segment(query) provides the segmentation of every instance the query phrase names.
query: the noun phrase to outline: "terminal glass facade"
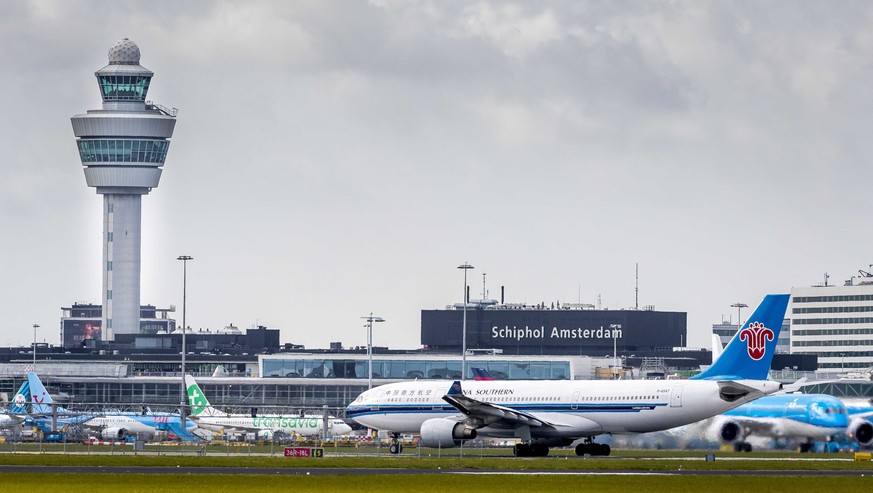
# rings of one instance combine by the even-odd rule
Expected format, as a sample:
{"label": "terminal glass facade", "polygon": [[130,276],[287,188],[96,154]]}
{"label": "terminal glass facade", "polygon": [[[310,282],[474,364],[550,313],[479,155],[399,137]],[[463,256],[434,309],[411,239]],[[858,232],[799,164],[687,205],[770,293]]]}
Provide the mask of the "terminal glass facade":
{"label": "terminal glass facade", "polygon": [[[315,359],[286,357],[263,359],[263,377],[298,378],[337,378],[368,379],[368,360],[336,358]],[[461,361],[456,359],[408,359],[402,360],[373,358],[373,379],[413,379],[417,378],[440,379],[457,379],[461,377]],[[467,359],[468,370],[473,367],[484,368],[497,380],[550,380],[570,378],[570,363],[566,361],[541,361],[485,360]]]}

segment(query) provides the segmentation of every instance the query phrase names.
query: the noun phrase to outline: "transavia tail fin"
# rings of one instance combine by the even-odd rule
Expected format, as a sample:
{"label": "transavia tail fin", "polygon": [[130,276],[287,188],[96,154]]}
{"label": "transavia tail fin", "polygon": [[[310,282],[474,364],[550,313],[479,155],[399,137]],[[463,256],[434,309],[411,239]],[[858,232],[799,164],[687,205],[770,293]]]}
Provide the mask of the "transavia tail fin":
{"label": "transavia tail fin", "polygon": [[192,417],[211,416],[226,416],[226,414],[212,407],[197,383],[193,376],[185,374],[185,382],[187,390],[188,402],[190,409],[190,413]]}
{"label": "transavia tail fin", "polygon": [[711,380],[766,380],[769,372],[790,295],[784,294],[767,295],[748,320],[731,340],[714,363],[706,370],[691,378]]}

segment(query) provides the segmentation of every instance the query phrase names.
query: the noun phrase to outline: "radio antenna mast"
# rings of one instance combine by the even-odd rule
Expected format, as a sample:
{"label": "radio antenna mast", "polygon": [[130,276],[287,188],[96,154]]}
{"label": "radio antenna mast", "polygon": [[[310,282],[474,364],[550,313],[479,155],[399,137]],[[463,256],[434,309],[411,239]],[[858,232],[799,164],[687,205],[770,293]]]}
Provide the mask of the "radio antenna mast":
{"label": "radio antenna mast", "polygon": [[638,262],[634,265],[636,265],[636,274],[635,295],[635,310],[639,310],[639,267]]}

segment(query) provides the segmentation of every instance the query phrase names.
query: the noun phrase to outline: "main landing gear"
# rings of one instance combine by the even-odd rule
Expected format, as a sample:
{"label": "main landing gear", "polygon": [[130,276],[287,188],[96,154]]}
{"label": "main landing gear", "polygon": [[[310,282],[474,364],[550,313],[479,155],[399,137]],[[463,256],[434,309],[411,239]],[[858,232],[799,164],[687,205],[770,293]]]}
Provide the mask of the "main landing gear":
{"label": "main landing gear", "polygon": [[519,457],[546,457],[549,452],[549,447],[544,444],[538,444],[534,443],[530,444],[521,443],[514,446],[513,451],[514,456]]}
{"label": "main landing gear", "polygon": [[585,442],[577,445],[575,449],[576,456],[582,456],[586,455],[595,456],[609,456],[611,452],[610,446],[606,444],[602,444],[594,443],[592,438],[588,437]]}
{"label": "main landing gear", "polygon": [[402,453],[403,447],[399,440],[401,435],[398,433],[393,433],[391,437],[389,444],[389,453],[396,455]]}
{"label": "main landing gear", "polygon": [[738,442],[734,444],[734,451],[737,452],[750,452],[752,451],[752,447],[750,443],[746,442]]}

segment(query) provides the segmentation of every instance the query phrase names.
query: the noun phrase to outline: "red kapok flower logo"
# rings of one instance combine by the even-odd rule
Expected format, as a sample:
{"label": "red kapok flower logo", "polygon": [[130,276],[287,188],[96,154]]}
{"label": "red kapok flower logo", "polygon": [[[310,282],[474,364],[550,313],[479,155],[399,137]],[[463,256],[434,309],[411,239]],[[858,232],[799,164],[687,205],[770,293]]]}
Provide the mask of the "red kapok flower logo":
{"label": "red kapok flower logo", "polygon": [[774,332],[759,322],[754,322],[740,332],[739,336],[740,340],[747,340],[747,348],[749,356],[754,360],[760,360],[764,355],[766,351],[766,342],[774,340],[775,336]]}

